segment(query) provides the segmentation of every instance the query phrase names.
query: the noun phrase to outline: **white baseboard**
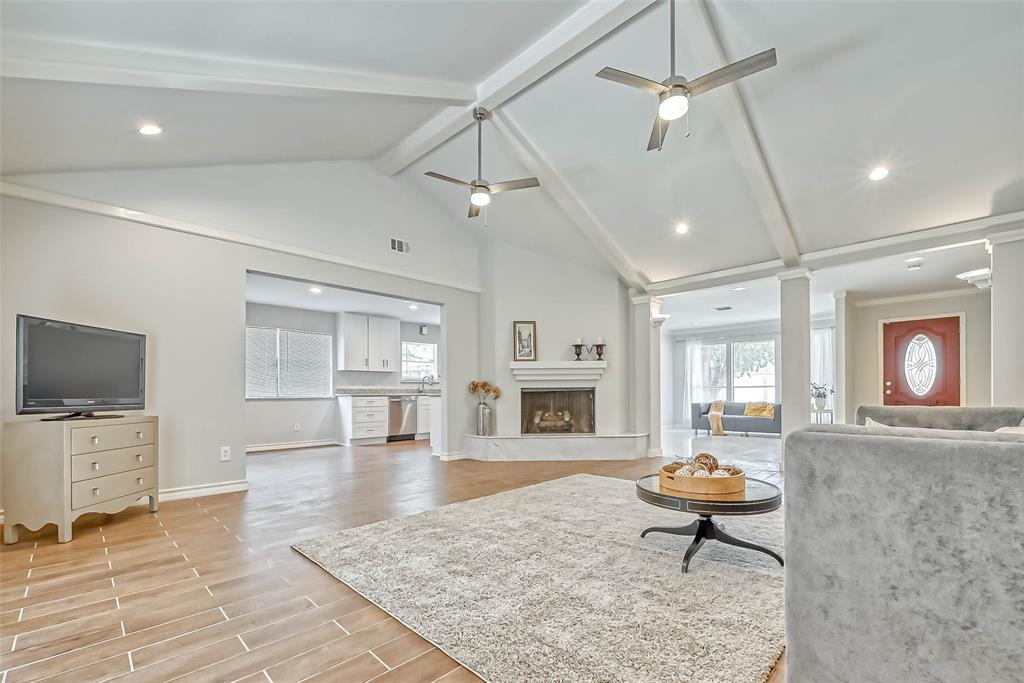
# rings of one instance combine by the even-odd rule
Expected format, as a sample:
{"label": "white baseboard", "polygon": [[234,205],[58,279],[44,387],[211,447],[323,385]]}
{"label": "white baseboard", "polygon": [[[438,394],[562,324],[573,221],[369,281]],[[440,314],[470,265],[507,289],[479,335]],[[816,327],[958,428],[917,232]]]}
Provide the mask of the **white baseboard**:
{"label": "white baseboard", "polygon": [[249,490],[247,479],[200,485],[163,489],[159,491],[160,502],[165,502],[188,498],[201,497]]}
{"label": "white baseboard", "polygon": [[331,446],[339,446],[343,444],[335,440],[321,440],[319,441],[308,441],[285,443],[254,445],[246,446],[246,453],[296,449],[303,448]]}
{"label": "white baseboard", "polygon": [[464,452],[459,452],[441,453],[437,454],[440,460],[445,462],[450,461],[466,459],[470,459],[468,455]]}

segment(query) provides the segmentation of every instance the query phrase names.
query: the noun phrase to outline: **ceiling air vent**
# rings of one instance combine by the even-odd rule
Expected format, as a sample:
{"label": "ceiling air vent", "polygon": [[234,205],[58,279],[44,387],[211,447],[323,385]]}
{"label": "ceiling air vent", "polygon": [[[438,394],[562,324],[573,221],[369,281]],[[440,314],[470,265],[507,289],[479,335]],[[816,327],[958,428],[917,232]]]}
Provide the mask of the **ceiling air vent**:
{"label": "ceiling air vent", "polygon": [[714,310],[722,312],[731,310],[734,308],[731,306],[726,306],[728,305],[724,306],[718,306],[714,307]]}
{"label": "ceiling air vent", "polygon": [[410,251],[410,243],[407,241],[391,237],[390,240],[390,249],[395,252],[404,254],[408,254]]}

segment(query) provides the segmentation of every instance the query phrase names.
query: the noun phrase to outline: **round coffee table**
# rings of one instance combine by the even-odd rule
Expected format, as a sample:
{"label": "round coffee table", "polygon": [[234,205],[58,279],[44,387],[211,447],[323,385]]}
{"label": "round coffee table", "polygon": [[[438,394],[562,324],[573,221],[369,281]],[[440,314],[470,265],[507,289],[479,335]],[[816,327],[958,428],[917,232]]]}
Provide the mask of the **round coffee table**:
{"label": "round coffee table", "polygon": [[689,493],[662,488],[658,473],[640,478],[636,482],[636,494],[642,501],[659,507],[698,515],[698,519],[683,527],[649,527],[640,534],[642,538],[652,532],[694,537],[685,553],[682,564],[682,572],[686,574],[690,561],[707,539],[716,540],[726,544],[758,551],[769,555],[784,565],[783,557],[770,549],[730,535],[712,520],[713,515],[733,516],[761,514],[777,510],[782,505],[782,492],[778,487],[762,480],[747,478],[745,491],[727,494],[705,494]]}

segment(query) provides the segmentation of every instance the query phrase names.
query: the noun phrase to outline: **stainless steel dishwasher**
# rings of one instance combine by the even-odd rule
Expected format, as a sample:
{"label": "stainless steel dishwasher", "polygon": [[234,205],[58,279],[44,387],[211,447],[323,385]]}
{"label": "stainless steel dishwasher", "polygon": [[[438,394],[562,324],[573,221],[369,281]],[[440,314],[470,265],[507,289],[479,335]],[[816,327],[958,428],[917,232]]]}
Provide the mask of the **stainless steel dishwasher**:
{"label": "stainless steel dishwasher", "polygon": [[415,438],[417,430],[417,396],[397,396],[389,398],[388,441],[410,440]]}

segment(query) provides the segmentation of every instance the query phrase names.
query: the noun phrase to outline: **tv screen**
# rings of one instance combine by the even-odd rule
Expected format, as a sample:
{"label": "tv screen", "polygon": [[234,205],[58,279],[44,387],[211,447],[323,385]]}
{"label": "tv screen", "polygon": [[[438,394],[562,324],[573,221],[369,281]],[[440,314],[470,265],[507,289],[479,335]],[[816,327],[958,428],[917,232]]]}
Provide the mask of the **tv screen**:
{"label": "tv screen", "polygon": [[137,334],[21,315],[17,316],[17,413],[88,412],[108,410],[145,409],[145,336]]}

